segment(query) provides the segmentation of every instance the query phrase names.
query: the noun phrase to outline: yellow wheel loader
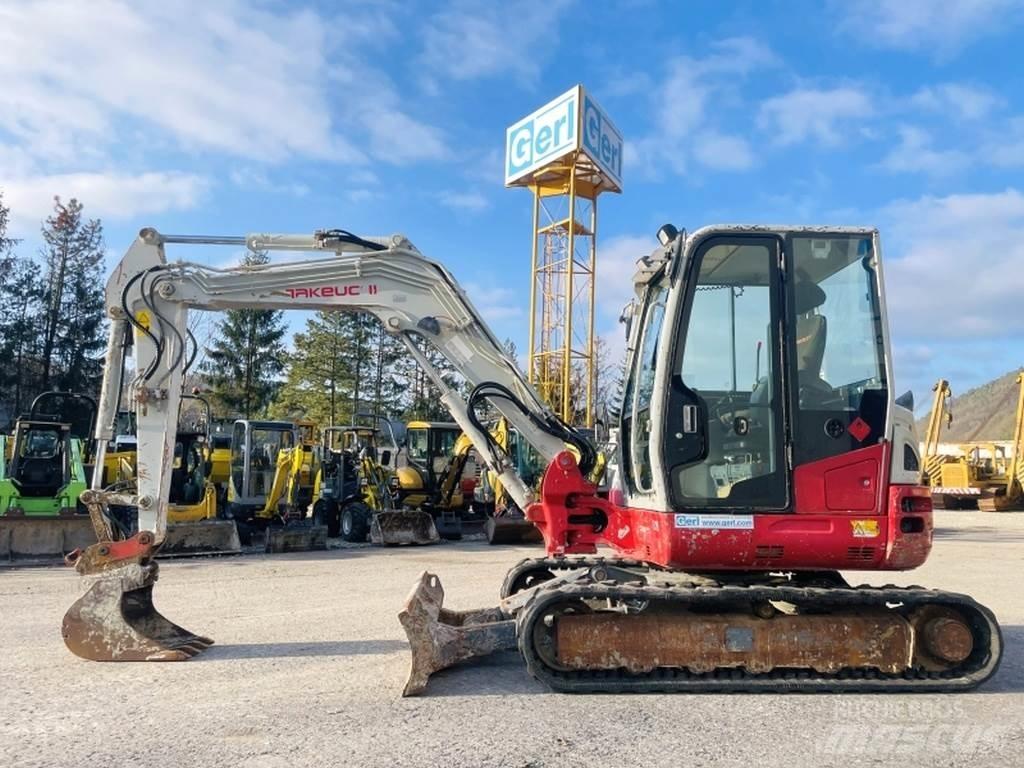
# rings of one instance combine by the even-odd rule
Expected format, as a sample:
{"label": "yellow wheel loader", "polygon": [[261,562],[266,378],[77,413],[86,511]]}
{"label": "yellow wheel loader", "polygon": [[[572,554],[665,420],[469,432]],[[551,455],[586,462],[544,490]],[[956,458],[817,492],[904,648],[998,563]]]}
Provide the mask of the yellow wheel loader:
{"label": "yellow wheel loader", "polygon": [[[378,545],[429,544],[439,542],[439,537],[432,516],[420,510],[403,508],[395,503],[396,478],[386,467],[392,460],[391,450],[379,450],[380,431],[373,427],[363,426],[330,427],[324,431],[322,460],[316,483],[316,501],[313,509],[314,519],[327,526],[329,535],[350,542],[365,542],[368,535],[371,542]],[[391,444],[397,443],[391,433]]]}

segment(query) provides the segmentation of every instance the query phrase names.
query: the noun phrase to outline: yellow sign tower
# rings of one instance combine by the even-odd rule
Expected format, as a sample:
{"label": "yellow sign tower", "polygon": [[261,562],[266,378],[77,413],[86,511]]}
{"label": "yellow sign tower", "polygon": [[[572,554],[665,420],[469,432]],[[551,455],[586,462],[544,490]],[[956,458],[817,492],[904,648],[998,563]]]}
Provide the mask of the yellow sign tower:
{"label": "yellow sign tower", "polygon": [[606,191],[621,192],[622,136],[582,86],[577,86],[510,127],[506,133],[506,186],[527,187],[533,194],[532,281],[531,285],[528,376],[541,395],[564,420],[577,425],[594,426],[596,383],[594,316],[598,195]]}

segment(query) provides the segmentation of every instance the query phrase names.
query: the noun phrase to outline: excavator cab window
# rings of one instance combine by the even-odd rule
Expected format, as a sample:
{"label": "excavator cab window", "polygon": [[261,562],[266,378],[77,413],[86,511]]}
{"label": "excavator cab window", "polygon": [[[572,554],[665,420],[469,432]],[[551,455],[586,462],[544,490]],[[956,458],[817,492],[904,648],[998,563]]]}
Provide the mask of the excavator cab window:
{"label": "excavator cab window", "polygon": [[633,480],[638,490],[649,492],[652,488],[652,477],[650,447],[651,422],[650,413],[655,381],[657,353],[661,331],[665,315],[668,290],[660,286],[653,294],[647,311],[638,353],[635,384],[631,397],[633,412],[631,416],[632,428],[632,462],[634,469]]}
{"label": "excavator cab window", "polygon": [[447,458],[453,454],[460,430],[456,429],[440,428],[431,431],[431,454],[436,457],[438,456]]}
{"label": "excavator cab window", "polygon": [[671,377],[666,430],[670,485],[677,508],[697,507],[782,509],[788,504],[788,480],[783,459],[783,385],[779,363],[781,299],[780,241],[773,237],[719,238],[707,242],[696,251],[686,286],[687,302],[682,314]]}
{"label": "excavator cab window", "polygon": [[33,425],[23,430],[20,434],[11,471],[11,476],[24,496],[52,496],[64,485],[69,470],[64,452],[65,434],[59,427]]}
{"label": "excavator cab window", "polygon": [[416,428],[407,430],[407,454],[410,461],[416,464],[424,467],[428,465],[429,449],[428,430]]}
{"label": "excavator cab window", "polygon": [[879,289],[871,238],[860,236],[808,237],[795,235],[786,246],[795,279],[790,281],[790,312],[787,320],[795,330],[790,341],[790,356],[796,368],[794,394],[794,466],[815,461],[877,443],[884,436],[889,397]]}

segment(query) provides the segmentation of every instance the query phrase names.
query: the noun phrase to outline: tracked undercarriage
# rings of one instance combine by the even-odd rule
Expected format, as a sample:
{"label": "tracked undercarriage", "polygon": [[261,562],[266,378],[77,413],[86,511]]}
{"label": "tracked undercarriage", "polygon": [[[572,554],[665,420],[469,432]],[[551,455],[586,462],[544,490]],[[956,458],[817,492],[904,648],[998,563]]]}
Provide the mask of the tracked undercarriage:
{"label": "tracked undercarriage", "polygon": [[849,587],[837,573],[698,575],[651,568],[639,562],[598,558],[541,558],[522,561],[510,571],[503,585],[500,609],[454,612],[443,609],[443,590],[435,577],[426,575],[412,593],[401,616],[413,650],[413,665],[405,695],[423,692],[430,672],[496,650],[517,648],[533,677],[560,692],[759,692],[951,692],[971,689],[995,674],[1003,648],[1000,633],[992,612],[964,595],[915,587]]}

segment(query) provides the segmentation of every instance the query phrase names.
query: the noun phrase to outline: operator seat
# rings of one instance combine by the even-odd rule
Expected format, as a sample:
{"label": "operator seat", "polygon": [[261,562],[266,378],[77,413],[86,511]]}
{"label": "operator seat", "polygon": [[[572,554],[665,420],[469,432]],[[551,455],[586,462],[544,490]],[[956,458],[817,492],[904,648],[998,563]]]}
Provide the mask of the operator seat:
{"label": "operator seat", "polygon": [[[795,290],[797,384],[799,389],[826,395],[833,392],[832,387],[820,377],[827,340],[827,318],[815,312],[826,301],[826,293],[816,284],[809,281],[796,283]],[[770,370],[771,364],[769,357],[769,375],[761,377],[751,395],[750,402],[753,407],[765,407],[769,406],[771,387]],[[767,337],[771,339],[771,328],[767,328]]]}
{"label": "operator seat", "polygon": [[832,395],[833,388],[821,378],[821,371],[827,339],[827,318],[815,311],[825,303],[826,293],[816,284],[809,281],[797,282],[795,287],[796,335],[796,349],[798,384],[801,400],[806,396],[812,398]]}

